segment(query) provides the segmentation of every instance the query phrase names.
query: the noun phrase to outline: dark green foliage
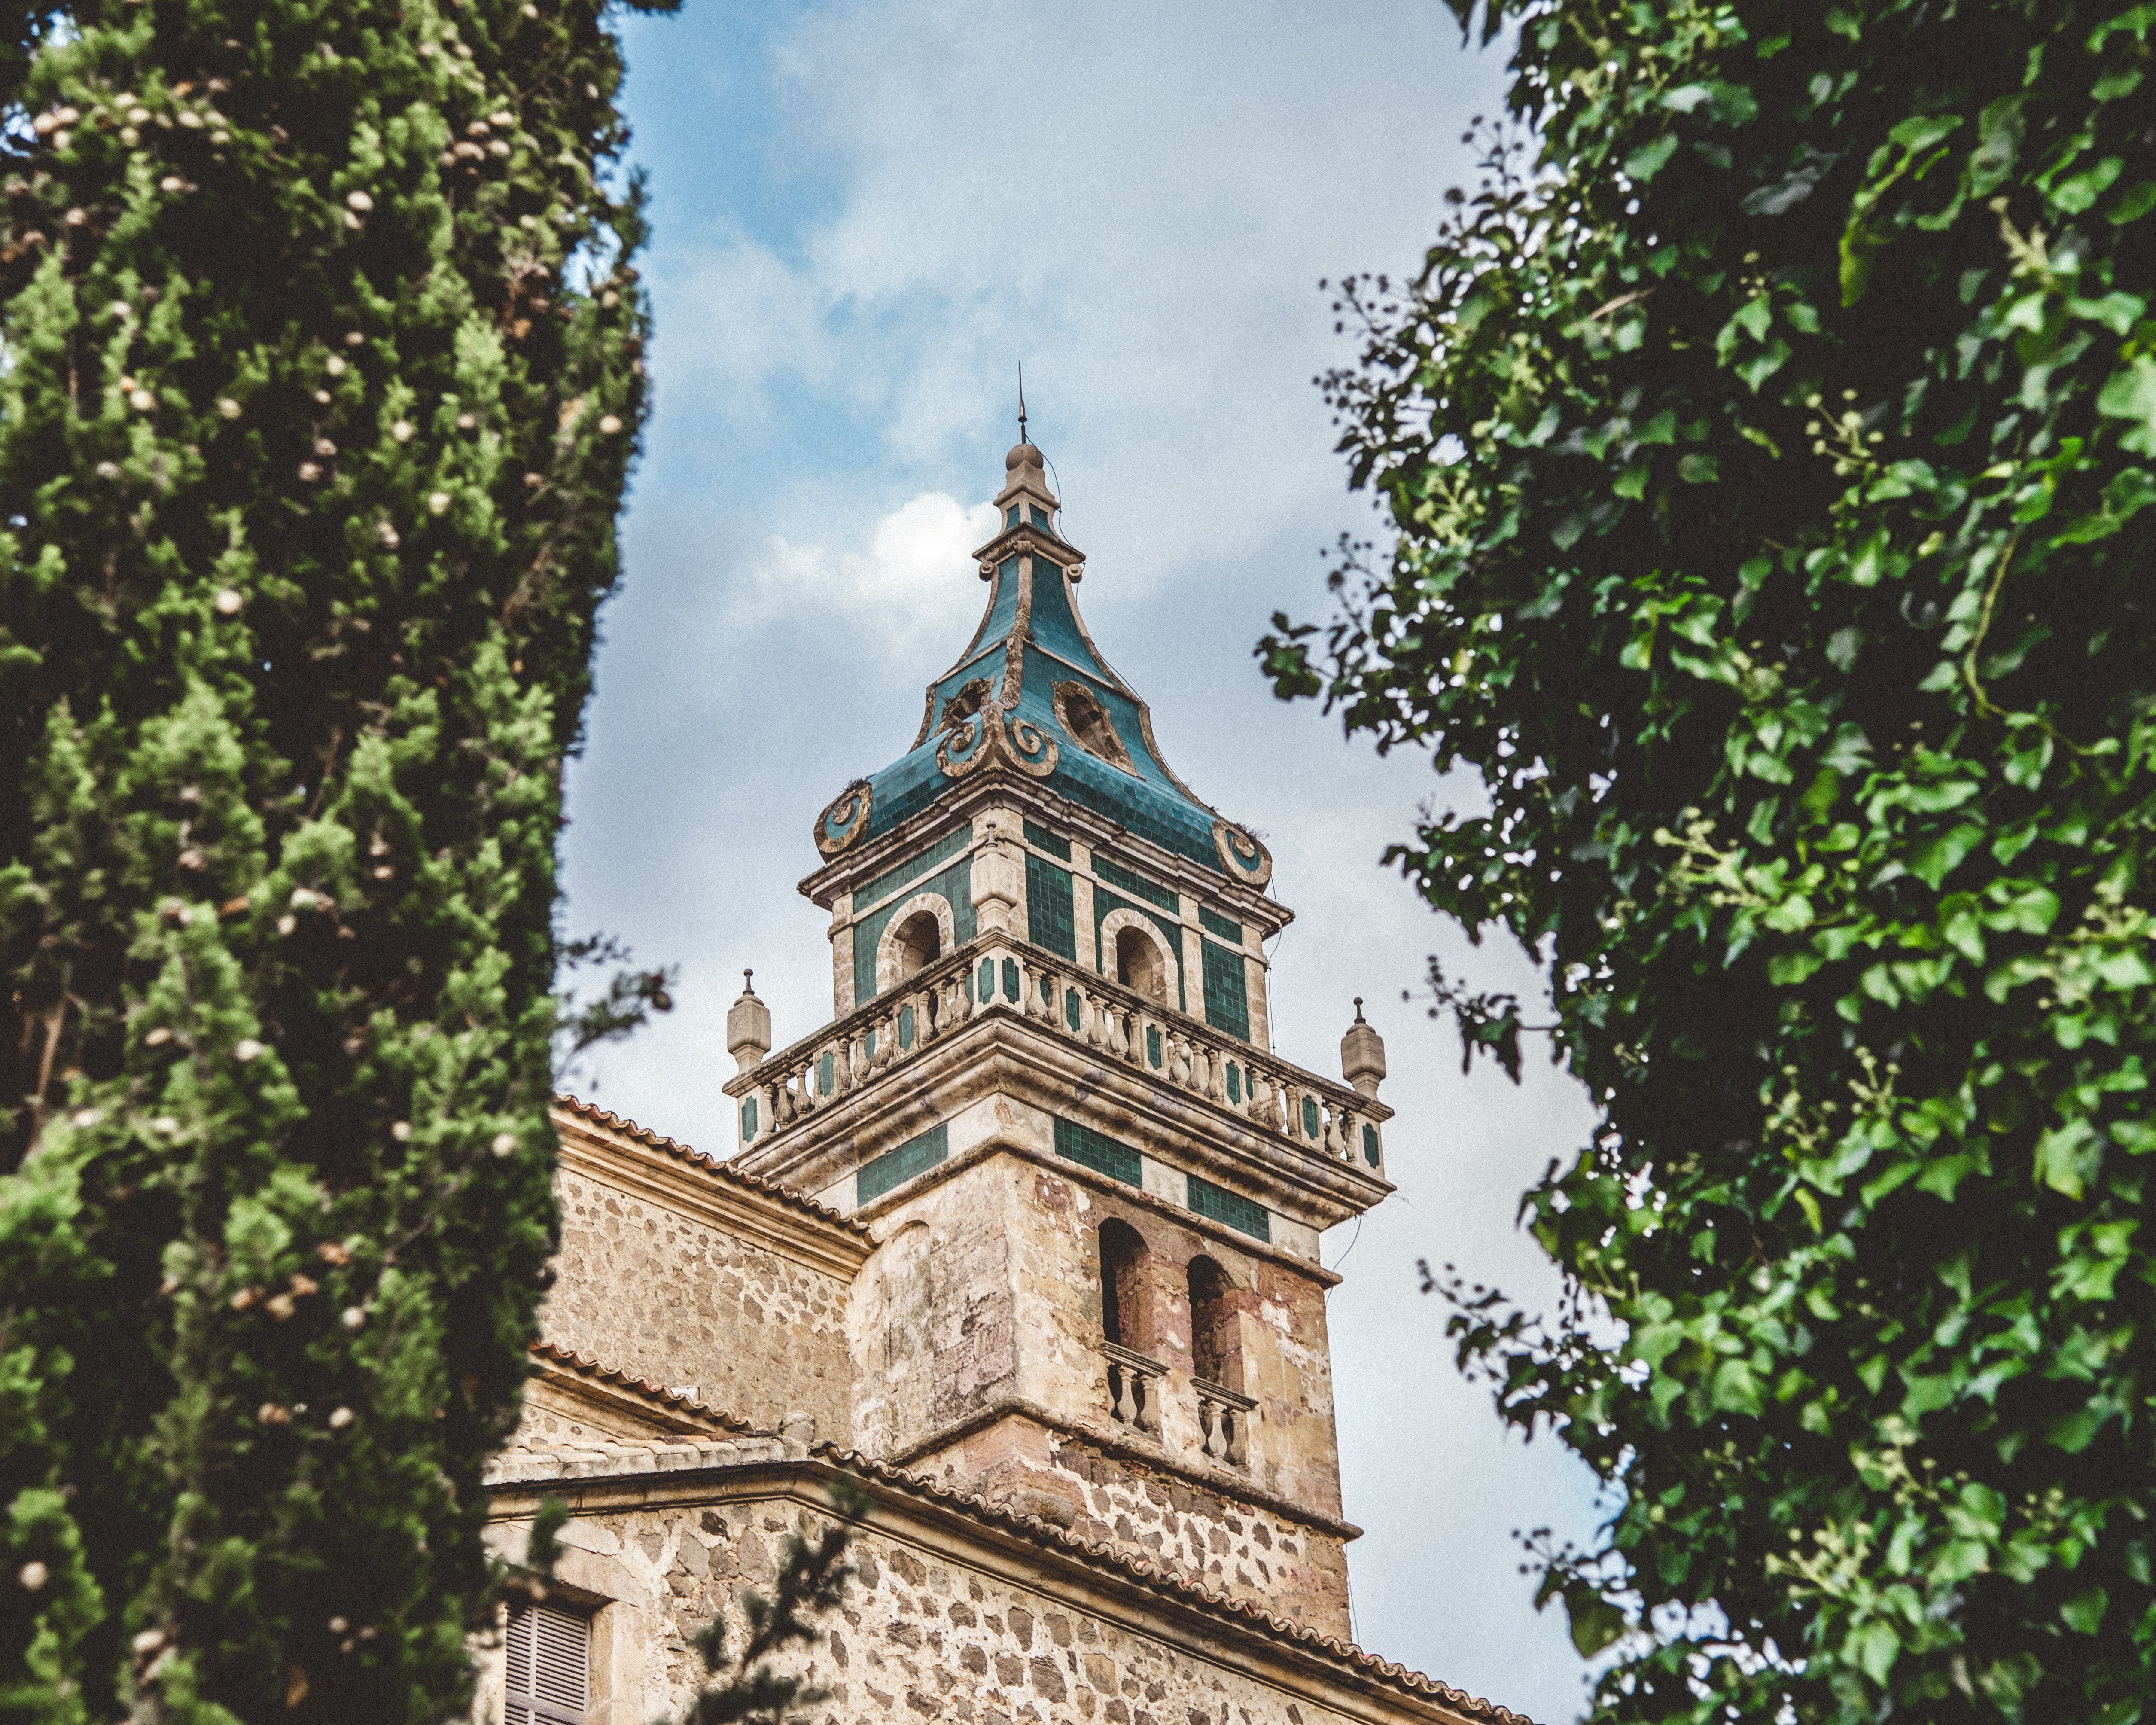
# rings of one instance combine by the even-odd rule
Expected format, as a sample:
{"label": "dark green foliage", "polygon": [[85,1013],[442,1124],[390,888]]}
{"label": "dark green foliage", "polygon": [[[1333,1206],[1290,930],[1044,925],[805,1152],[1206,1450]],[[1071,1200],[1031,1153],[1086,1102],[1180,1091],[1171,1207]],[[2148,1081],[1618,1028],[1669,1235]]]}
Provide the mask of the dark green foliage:
{"label": "dark green foliage", "polygon": [[742,1650],[730,1659],[726,1651],[726,1619],[716,1618],[696,1635],[696,1644],[708,1674],[721,1680],[702,1688],[683,1717],[683,1725],[780,1725],[792,1712],[822,1702],[828,1693],[779,1670],[774,1661],[791,1647],[809,1644],[819,1632],[814,1620],[839,1608],[852,1568],[843,1562],[855,1522],[867,1512],[868,1495],[852,1479],[839,1479],[831,1487],[832,1503],[840,1519],[828,1523],[812,1543],[804,1527],[787,1536],[770,1596],[746,1591],[739,1600],[744,1630]]}
{"label": "dark green foliage", "polygon": [[597,605],[616,578],[615,519],[643,407],[636,198],[605,183],[621,144],[619,59],[600,0],[88,1],[8,19],[0,276],[0,939],[8,991],[0,1080],[0,1718],[435,1719],[466,1704],[465,1635],[491,1615],[478,1470],[511,1423],[553,1229],[548,1124],[561,761],[579,732]]}
{"label": "dark green foliage", "polygon": [[[1356,478],[1390,501],[1398,552],[1374,569],[1351,547],[1331,634],[1286,625],[1260,649],[1282,695],[1322,695],[1357,729],[1479,773],[1487,807],[1432,819],[1394,855],[1437,909],[1516,937],[1547,964],[1558,1052],[1603,1112],[1594,1143],[1527,1194],[1527,1217],[1572,1291],[1548,1323],[1482,1290],[1450,1286],[1462,1359],[1491,1373],[1507,1419],[1557,1434],[1619,1490],[1604,1549],[1540,1553],[1584,1651],[1616,1642],[1595,1692],[1608,1719],[2136,1721],[2156,1684],[2150,1454],[2156,1270],[2148,1230],[2155,725],[2156,132],[2149,130],[2153,8],[2068,0],[1619,5],[1543,0],[1517,9],[1512,131],[1490,132],[1489,172],[1404,291],[1357,282],[1342,300],[1369,335],[1362,367],[1332,381]],[[1517,1064],[1519,1007],[1452,990],[1466,1035]]]}

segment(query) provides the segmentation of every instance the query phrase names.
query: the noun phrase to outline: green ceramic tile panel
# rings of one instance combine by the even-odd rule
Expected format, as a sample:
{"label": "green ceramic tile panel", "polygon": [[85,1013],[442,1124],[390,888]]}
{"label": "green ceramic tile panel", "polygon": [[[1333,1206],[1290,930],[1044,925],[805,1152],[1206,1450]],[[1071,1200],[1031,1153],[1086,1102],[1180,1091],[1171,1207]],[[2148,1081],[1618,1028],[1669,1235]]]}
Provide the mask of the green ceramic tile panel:
{"label": "green ceramic tile panel", "polygon": [[1054,1122],[1055,1147],[1058,1154],[1134,1187],[1142,1187],[1142,1160],[1138,1152],[1101,1133],[1059,1117]]}
{"label": "green ceramic tile panel", "polygon": [[1366,1161],[1373,1168],[1380,1165],[1379,1140],[1375,1127],[1365,1122],[1362,1127],[1362,1145]]}
{"label": "green ceramic tile panel", "polygon": [[1024,837],[1028,843],[1066,863],[1071,860],[1071,848],[1070,841],[1029,820],[1024,820],[1023,824]]}
{"label": "green ceramic tile panel", "polygon": [[1040,858],[1029,854],[1025,863],[1028,909],[1028,938],[1032,943],[1074,963],[1076,957],[1072,877],[1068,870],[1057,868]]}
{"label": "green ceramic tile panel", "polygon": [[1065,1018],[1070,1030],[1075,1034],[1081,1029],[1081,997],[1075,988],[1066,990],[1065,999]]}
{"label": "green ceramic tile panel", "polygon": [[1179,913],[1180,903],[1178,894],[1130,870],[1111,858],[1096,852],[1093,860],[1093,870],[1096,877],[1111,886],[1171,913]]}
{"label": "green ceramic tile panel", "polygon": [[1001,963],[1004,996],[1012,1004],[1020,1004],[1020,976],[1018,964],[1014,959],[1005,957]]}
{"label": "green ceramic tile panel", "polygon": [[751,1096],[741,1105],[741,1136],[744,1142],[752,1141],[757,1134],[759,1119],[757,1100]]}
{"label": "green ceramic tile panel", "polygon": [[1240,947],[1244,940],[1244,931],[1240,925],[1201,906],[1199,913],[1199,921],[1204,928],[1231,944]]}
{"label": "green ceramic tile panel", "polygon": [[855,912],[879,903],[896,890],[930,872],[971,845],[973,832],[970,822],[954,828],[923,850],[891,868],[855,891],[852,900]]}
{"label": "green ceramic tile panel", "polygon": [[[1168,952],[1176,957],[1178,993],[1177,1009],[1188,1012],[1188,989],[1183,973],[1180,926],[1158,913],[1123,899],[1096,885],[1093,894],[1096,926],[1095,937],[1096,949],[1099,950],[1101,926],[1111,910],[1126,909],[1148,918],[1160,931]],[[1112,961],[1112,952],[1103,952],[1104,963]]]}
{"label": "green ceramic tile panel", "polygon": [[1030,506],[1031,525],[1037,529],[1045,531],[1050,529],[1050,520],[1046,512],[1038,506]]}
{"label": "green ceramic tile panel", "polygon": [[916,1024],[914,1008],[910,1004],[901,1008],[898,1019],[897,1032],[899,1046],[901,1050],[911,1050],[915,1040]]}
{"label": "green ceramic tile panel", "polygon": [[1191,1174],[1187,1176],[1188,1208],[1197,1214],[1213,1219],[1270,1244],[1270,1214],[1265,1208],[1244,1197]]}
{"label": "green ceramic tile panel", "polygon": [[816,1087],[819,1096],[829,1096],[834,1090],[835,1072],[834,1055],[827,1053],[820,1057],[816,1066]]}
{"label": "green ceramic tile panel", "polygon": [[1147,1063],[1156,1070],[1163,1065],[1163,1046],[1160,1031],[1158,1026],[1149,1025],[1146,1028],[1145,1039]]}
{"label": "green ceramic tile panel", "polygon": [[1006,527],[1015,527],[1019,523],[1021,506],[1014,502],[1008,507],[1005,520]]}
{"label": "green ceramic tile panel", "polygon": [[1243,955],[1208,941],[1202,942],[1203,983],[1205,1022],[1246,1042],[1250,1040],[1246,978]]}
{"label": "green ceramic tile panel", "polygon": [[[875,996],[875,952],[883,932],[905,897],[900,896],[852,927],[855,1006],[865,1005]],[[968,856],[932,880],[909,883],[915,890],[932,891],[944,897],[952,908],[955,944],[962,944],[973,938],[978,927],[971,896],[971,859]],[[970,829],[962,827],[957,832],[966,834]]]}
{"label": "green ceramic tile panel", "polygon": [[1229,1061],[1226,1067],[1226,1087],[1230,1102],[1240,1106],[1243,1098],[1241,1070],[1235,1062]]}
{"label": "green ceramic tile panel", "polygon": [[948,1154],[948,1125],[941,1123],[863,1166],[857,1172],[857,1204],[865,1204],[946,1159]]}
{"label": "green ceramic tile panel", "polygon": [[1302,1099],[1301,1106],[1302,1126],[1305,1137],[1315,1140],[1320,1137],[1321,1123],[1319,1106],[1315,1099],[1306,1096]]}

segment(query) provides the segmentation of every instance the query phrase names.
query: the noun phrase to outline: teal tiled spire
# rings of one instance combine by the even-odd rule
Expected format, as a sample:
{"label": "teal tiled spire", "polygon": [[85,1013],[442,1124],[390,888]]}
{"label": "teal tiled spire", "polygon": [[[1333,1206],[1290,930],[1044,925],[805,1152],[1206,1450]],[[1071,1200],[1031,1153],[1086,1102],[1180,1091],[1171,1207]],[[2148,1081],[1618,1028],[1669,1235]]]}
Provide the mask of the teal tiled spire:
{"label": "teal tiled spire", "polygon": [[1083,573],[1083,556],[1057,531],[1058,502],[1046,480],[1041,453],[1028,440],[1009,452],[1004,488],[995,500],[1000,531],[976,553],[983,579],[992,583],[982,623],[960,658],[929,686],[921,730],[906,754],[870,778],[849,787],[818,821],[819,848],[833,857],[914,817],[980,769],[1014,770],[1163,847],[1255,888],[1265,885],[1272,864],[1263,846],[1198,798],[1163,761],[1152,737],[1148,709],[1095,648],[1077,608],[1075,589]]}

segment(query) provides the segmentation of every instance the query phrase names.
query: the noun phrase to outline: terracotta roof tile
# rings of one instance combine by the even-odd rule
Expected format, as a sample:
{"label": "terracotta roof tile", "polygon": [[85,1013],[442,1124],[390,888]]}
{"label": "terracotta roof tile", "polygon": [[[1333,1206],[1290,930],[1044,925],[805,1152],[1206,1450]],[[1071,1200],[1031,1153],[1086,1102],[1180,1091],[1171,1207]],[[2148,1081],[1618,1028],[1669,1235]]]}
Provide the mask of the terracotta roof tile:
{"label": "terracotta roof tile", "polygon": [[803,1193],[773,1179],[747,1173],[625,1117],[565,1093],[554,1096],[555,1106],[603,1129],[614,1132],[675,1159],[690,1163],[736,1184],[779,1199],[823,1221],[834,1224],[865,1242],[870,1239],[869,1226]]}
{"label": "terracotta roof tile", "polygon": [[529,1351],[537,1359],[650,1401],[670,1413],[688,1414],[712,1423],[726,1430],[762,1436],[774,1436],[778,1434],[754,1425],[752,1422],[706,1405],[694,1397],[607,1365],[593,1357],[584,1355],[552,1342],[542,1341],[531,1343]]}
{"label": "terracotta roof tile", "polygon": [[1018,1513],[836,1445],[817,1442],[809,1452],[842,1467],[951,1507],[1045,1547],[1054,1547],[1135,1578],[1148,1587],[1247,1625],[1278,1640],[1315,1652],[1405,1692],[1436,1699],[1487,1725],[1534,1725],[1526,1716],[1457,1689],[1361,1649],[1194,1583],[1151,1561],[1132,1558],[1103,1543],[1088,1542],[1040,1517]]}

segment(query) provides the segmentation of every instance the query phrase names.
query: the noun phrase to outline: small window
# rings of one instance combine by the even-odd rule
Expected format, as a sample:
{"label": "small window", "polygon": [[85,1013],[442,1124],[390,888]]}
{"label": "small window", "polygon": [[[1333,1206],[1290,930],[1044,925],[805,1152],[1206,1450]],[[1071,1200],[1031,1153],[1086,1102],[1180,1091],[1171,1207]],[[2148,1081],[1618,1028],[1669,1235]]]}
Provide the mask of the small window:
{"label": "small window", "polygon": [[898,978],[901,980],[914,976],[941,957],[941,930],[938,920],[933,911],[923,910],[910,916],[898,931],[895,942]]}
{"label": "small window", "polygon": [[1168,982],[1166,966],[1158,944],[1143,930],[1127,926],[1116,932],[1115,947],[1116,975],[1117,981],[1157,1002],[1166,1004]]}
{"label": "small window", "polygon": [[549,1605],[519,1604],[511,1607],[506,1643],[506,1725],[584,1725],[589,1704],[589,1620]]}
{"label": "small window", "polygon": [[1142,1239],[1129,1224],[1112,1219],[1103,1222],[1099,1230],[1101,1289],[1103,1335],[1107,1343],[1144,1353],[1147,1341],[1140,1280],[1140,1266],[1145,1253]]}

